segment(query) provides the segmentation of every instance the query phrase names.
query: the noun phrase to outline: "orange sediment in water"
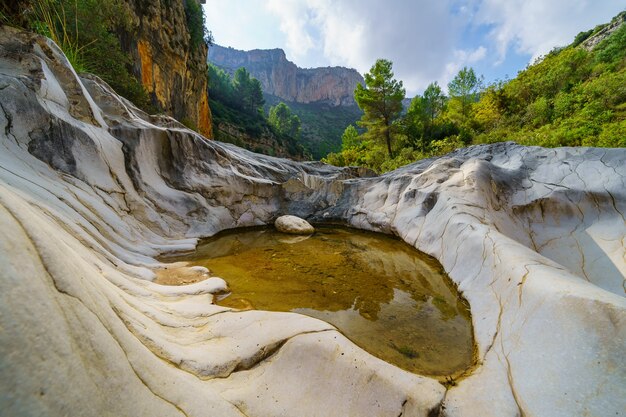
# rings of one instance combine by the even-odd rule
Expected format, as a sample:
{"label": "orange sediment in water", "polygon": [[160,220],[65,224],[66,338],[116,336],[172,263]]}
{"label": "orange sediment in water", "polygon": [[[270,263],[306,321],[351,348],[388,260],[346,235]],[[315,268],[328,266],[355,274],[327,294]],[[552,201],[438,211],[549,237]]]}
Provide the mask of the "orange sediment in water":
{"label": "orange sediment in water", "polygon": [[220,305],[236,308],[295,312],[318,318],[332,324],[355,343],[372,354],[405,370],[442,379],[448,376],[458,376],[472,365],[473,345],[471,321],[467,306],[435,259],[392,237],[348,228],[321,227],[311,236],[295,236],[282,234],[270,228],[223,232],[201,243],[195,252],[183,258],[192,264],[204,266],[228,282],[232,293],[219,301]]}

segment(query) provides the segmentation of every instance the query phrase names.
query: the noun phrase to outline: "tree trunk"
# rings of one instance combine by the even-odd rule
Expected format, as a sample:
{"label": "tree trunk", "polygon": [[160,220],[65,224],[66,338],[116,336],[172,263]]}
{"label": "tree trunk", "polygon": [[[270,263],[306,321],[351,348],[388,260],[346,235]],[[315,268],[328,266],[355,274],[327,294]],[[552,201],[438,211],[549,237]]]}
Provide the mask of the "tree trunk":
{"label": "tree trunk", "polygon": [[394,158],[393,157],[393,155],[391,145],[391,141],[390,128],[389,125],[385,131],[385,135],[388,151],[390,159]]}

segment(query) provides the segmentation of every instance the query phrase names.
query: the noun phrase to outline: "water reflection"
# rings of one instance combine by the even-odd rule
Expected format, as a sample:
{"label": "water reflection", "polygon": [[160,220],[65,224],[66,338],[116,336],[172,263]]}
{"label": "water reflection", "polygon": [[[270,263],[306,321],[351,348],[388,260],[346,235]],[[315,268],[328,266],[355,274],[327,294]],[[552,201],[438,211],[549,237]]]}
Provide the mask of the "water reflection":
{"label": "water reflection", "polygon": [[395,239],[383,235],[343,228],[319,228],[312,237],[289,237],[270,229],[240,231],[223,233],[202,243],[194,254],[186,259],[208,268],[215,274],[227,280],[232,290],[232,295],[220,301],[220,305],[278,311],[293,311],[319,318],[334,325],[353,341],[374,355],[410,371],[436,376],[451,375],[468,367],[472,358],[472,336],[468,312],[445,276],[436,260]]}

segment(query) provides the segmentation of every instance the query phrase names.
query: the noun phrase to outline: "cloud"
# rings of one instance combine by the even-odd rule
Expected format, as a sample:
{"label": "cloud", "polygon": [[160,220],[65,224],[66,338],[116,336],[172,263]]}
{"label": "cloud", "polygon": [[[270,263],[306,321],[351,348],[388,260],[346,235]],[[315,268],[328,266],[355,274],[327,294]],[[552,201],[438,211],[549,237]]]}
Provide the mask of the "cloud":
{"label": "cloud", "polygon": [[626,2],[622,0],[506,0],[483,0],[478,4],[475,23],[493,25],[490,35],[499,56],[499,61],[504,60],[512,47],[515,52],[530,55],[533,60],[548,52],[556,46],[563,46],[570,43],[578,32],[590,29],[598,24],[607,22],[622,9],[626,6]]}
{"label": "cloud", "polygon": [[454,59],[450,62],[446,64],[444,73],[439,77],[438,82],[445,90],[447,85],[462,68],[466,66],[470,66],[484,59],[487,53],[487,49],[483,46],[480,46],[473,50],[455,50],[453,55]]}
{"label": "cloud", "polygon": [[290,55],[296,58],[304,57],[309,51],[315,47],[315,43],[311,34],[309,9],[305,3],[300,1],[291,1],[271,0],[266,3],[266,9],[279,18],[280,23],[279,28],[286,36],[286,48]]}
{"label": "cloud", "polygon": [[[288,40],[287,49],[288,56],[303,56],[312,50],[334,64],[354,67],[362,73],[367,72],[378,58],[386,58],[394,62],[394,70],[397,77],[403,80],[408,90],[413,91],[423,89],[433,80],[438,78],[447,61],[454,56],[455,35],[462,25],[449,13],[451,1],[447,0],[434,2],[427,0],[392,0],[385,2],[377,0],[345,0],[341,1],[317,0],[283,1],[273,0],[268,3],[267,9],[278,17],[281,29]],[[312,33],[313,29],[317,31],[316,37]]]}
{"label": "cloud", "polygon": [[291,60],[304,67],[339,65],[355,68],[362,73],[367,72],[378,58],[390,59],[394,64],[395,77],[403,81],[409,95],[422,91],[428,84],[436,80],[444,87],[463,66],[472,66],[480,73],[486,74],[489,81],[508,73],[514,73],[527,63],[529,57],[536,58],[556,46],[568,44],[578,32],[592,28],[597,24],[606,22],[626,6],[626,0],[323,0],[207,0],[206,7],[209,27],[213,32],[217,43],[242,49],[283,47]]}
{"label": "cloud", "polygon": [[212,31],[216,43],[223,46],[231,46],[242,50],[259,49],[266,49],[284,47],[285,37],[279,29],[279,21],[273,14],[267,11],[263,5],[257,1],[208,0],[204,6],[207,28]]}

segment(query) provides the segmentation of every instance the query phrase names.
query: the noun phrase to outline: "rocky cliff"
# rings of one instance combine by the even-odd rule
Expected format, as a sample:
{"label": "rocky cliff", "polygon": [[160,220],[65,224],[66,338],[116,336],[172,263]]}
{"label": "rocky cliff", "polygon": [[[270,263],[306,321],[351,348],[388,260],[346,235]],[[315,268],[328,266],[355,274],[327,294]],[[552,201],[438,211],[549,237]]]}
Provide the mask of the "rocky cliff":
{"label": "rocky cliff", "polygon": [[280,49],[243,51],[214,45],[209,48],[208,61],[232,73],[239,67],[244,67],[256,78],[261,82],[264,92],[278,97],[289,102],[306,103],[321,102],[336,106],[348,106],[355,105],[353,94],[357,84],[365,82],[362,77],[356,70],[340,67],[327,67],[307,69],[300,68],[286,58],[284,51]]}
{"label": "rocky cliff", "polygon": [[184,1],[196,2],[199,0],[172,0],[163,5],[153,0],[125,0],[130,7],[132,24],[130,31],[121,34],[123,48],[132,55],[134,63],[134,72],[151,96],[152,102],[158,109],[195,128],[207,137],[212,137],[212,126],[207,91],[207,46],[203,43],[193,44],[187,22]]}
{"label": "rocky cliff", "polygon": [[[626,300],[623,293],[626,274],[626,149],[524,147],[508,142],[461,149],[443,157],[424,160],[378,177],[358,177],[353,170],[316,163],[302,163],[256,154],[202,137],[166,116],[150,117],[116,94],[95,76],[77,77],[58,47],[45,38],[0,26],[0,342],[0,409],[5,416],[249,416],[560,417],[621,415],[626,407]],[[470,305],[478,364],[462,379],[444,386],[434,379],[403,371],[365,352],[327,323],[298,314],[235,310],[214,305],[212,294],[225,290],[225,282],[216,278],[174,288],[153,283],[156,272],[176,271],[205,276],[206,271],[159,262],[154,258],[167,251],[193,250],[199,238],[229,228],[268,224],[281,214],[295,214],[315,222],[331,221],[391,234],[437,258]]]}
{"label": "rocky cliff", "polygon": [[612,19],[610,23],[603,25],[599,25],[595,30],[590,31],[588,37],[579,45],[588,51],[592,50],[601,42],[608,37],[618,29],[624,24],[626,23],[626,11],[620,13]]}
{"label": "rocky cliff", "polygon": [[240,126],[235,123],[224,120],[218,120],[214,119],[214,139],[222,142],[234,144],[242,148],[250,150],[256,153],[292,159],[293,160],[305,160],[306,156],[303,148],[293,138],[281,137],[277,134],[273,132],[266,126],[260,126],[251,132]]}

